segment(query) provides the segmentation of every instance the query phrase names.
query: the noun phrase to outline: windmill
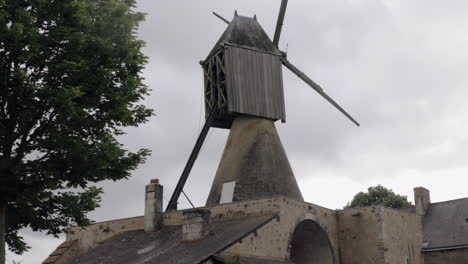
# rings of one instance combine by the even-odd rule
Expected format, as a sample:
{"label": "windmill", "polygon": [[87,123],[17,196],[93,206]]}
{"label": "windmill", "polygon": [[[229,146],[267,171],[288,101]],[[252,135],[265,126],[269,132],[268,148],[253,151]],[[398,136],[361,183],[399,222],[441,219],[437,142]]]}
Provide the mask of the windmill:
{"label": "windmill", "polygon": [[358,122],[330,97],[326,94],[322,88],[289,61],[286,53],[279,50],[278,46],[280,39],[288,1],[282,0],[275,33],[272,41],[258,22],[256,16],[252,18],[238,15],[236,10],[233,20],[230,21],[215,13],[213,14],[229,25],[205,60],[200,62],[203,69],[205,82],[204,86],[206,121],[167,207],[167,210],[176,210],[179,197],[183,192],[184,186],[210,128],[218,128],[231,129],[230,134],[208,198],[207,205],[277,195],[282,195],[301,200],[302,196],[273,122],[280,120],[286,122],[283,85],[282,66],[284,66],[296,75],[355,124],[359,126]]}

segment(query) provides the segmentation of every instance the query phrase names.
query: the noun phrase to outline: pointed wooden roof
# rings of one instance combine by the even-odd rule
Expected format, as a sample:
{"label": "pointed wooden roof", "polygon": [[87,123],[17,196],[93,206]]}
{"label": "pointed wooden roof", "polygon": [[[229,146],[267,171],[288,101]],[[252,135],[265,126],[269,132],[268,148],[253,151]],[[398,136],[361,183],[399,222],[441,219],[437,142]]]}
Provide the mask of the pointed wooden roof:
{"label": "pointed wooden roof", "polygon": [[276,47],[255,18],[252,18],[241,16],[236,15],[227,28],[210,53],[209,57],[221,48],[222,45],[225,44],[243,47],[276,54],[281,55],[281,53],[277,47]]}

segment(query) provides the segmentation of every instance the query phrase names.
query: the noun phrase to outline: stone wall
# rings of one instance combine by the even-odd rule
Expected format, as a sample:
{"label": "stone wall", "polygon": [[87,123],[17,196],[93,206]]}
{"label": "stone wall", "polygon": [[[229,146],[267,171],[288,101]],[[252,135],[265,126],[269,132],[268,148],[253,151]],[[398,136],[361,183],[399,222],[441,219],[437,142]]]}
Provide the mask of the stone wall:
{"label": "stone wall", "polygon": [[339,263],[336,217],[334,211],[315,205],[283,197],[271,198],[264,206],[272,206],[280,208],[279,212],[280,220],[271,222],[259,230],[256,236],[253,234],[245,238],[242,242],[235,245],[227,250],[228,253],[259,257],[269,257],[283,259],[289,259],[290,255],[290,244],[292,239],[292,235],[297,225],[307,219],[315,221],[328,235],[332,249],[334,249],[335,264]]}
{"label": "stone wall", "polygon": [[[237,202],[226,204],[207,207],[197,208],[200,209],[209,209],[211,212],[211,216],[212,220],[221,219],[238,219],[246,216],[253,215],[277,214],[280,210],[279,205],[275,201],[281,197],[274,197],[272,198],[268,198],[256,200],[241,202]],[[163,226],[169,226],[182,225],[183,221],[183,213],[194,209],[189,209],[185,210],[165,212],[163,216]]]}
{"label": "stone wall", "polygon": [[[268,214],[275,214],[280,216],[279,221],[273,221],[264,226],[255,234],[249,235],[240,242],[228,249],[225,253],[257,257],[264,257],[276,259],[289,259],[290,253],[290,244],[294,230],[299,223],[307,219],[317,222],[328,235],[331,245],[334,250],[335,264],[339,263],[336,215],[335,211],[312,204],[284,197],[279,196],[249,201],[239,202],[208,207],[211,212],[212,220],[215,221],[220,218],[224,220],[231,218],[240,218],[251,215]],[[175,212],[169,212],[164,214],[164,225],[180,225],[183,220],[183,211],[177,211]]]}
{"label": "stone wall", "polygon": [[468,263],[468,248],[466,249],[447,250],[441,251],[427,252],[423,253],[424,255],[424,264],[464,264]]}
{"label": "stone wall", "polygon": [[423,257],[421,252],[422,242],[422,221],[421,216],[404,212],[398,210],[387,208],[382,208],[381,212],[383,221],[382,224],[382,232],[385,251],[385,263],[423,264]]}
{"label": "stone wall", "polygon": [[384,246],[382,234],[382,222],[381,207],[365,207],[367,208],[349,209],[337,212],[340,254],[342,260],[341,264],[384,264],[385,257],[384,252]]}
{"label": "stone wall", "polygon": [[361,264],[365,263],[374,264],[423,264],[423,259],[421,254],[422,238],[422,230],[421,217],[415,214],[400,211],[393,209],[381,207],[365,207],[363,208],[349,209],[338,212],[339,239],[340,253],[343,264]]}

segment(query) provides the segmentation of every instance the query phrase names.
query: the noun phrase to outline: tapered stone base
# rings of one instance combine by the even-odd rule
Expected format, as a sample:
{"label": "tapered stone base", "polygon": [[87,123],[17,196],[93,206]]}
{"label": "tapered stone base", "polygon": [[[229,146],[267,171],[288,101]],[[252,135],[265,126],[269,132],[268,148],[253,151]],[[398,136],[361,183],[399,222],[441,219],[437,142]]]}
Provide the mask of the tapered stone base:
{"label": "tapered stone base", "polygon": [[248,200],[271,196],[282,195],[303,201],[303,199],[287,157],[282,145],[273,121],[267,119],[251,117],[239,117],[233,122],[226,146],[214,180],[207,202],[207,206],[219,204],[223,188],[223,184],[235,181],[235,187],[232,195],[232,201],[239,201]]}

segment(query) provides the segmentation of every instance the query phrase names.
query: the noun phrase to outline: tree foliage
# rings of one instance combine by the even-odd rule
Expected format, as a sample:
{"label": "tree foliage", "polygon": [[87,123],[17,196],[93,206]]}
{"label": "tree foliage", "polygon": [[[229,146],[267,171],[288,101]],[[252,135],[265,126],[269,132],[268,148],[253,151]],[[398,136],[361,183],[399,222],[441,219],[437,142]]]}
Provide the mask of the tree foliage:
{"label": "tree foliage", "polygon": [[391,189],[388,189],[380,185],[374,187],[369,187],[367,193],[361,192],[355,195],[351,202],[346,205],[345,208],[354,208],[368,206],[379,205],[392,208],[403,208],[411,206],[411,202],[408,201],[406,196],[402,196],[394,193]]}
{"label": "tree foliage", "polygon": [[239,255],[233,255],[226,259],[226,263],[229,264],[241,264],[241,259]]}
{"label": "tree foliage", "polygon": [[135,126],[146,121],[153,111],[139,103],[150,91],[143,83],[141,74],[147,59],[141,51],[145,43],[136,37],[136,30],[145,15],[134,11],[136,0],[0,0],[0,200],[7,200],[7,240],[10,250],[19,254],[27,250],[27,245],[18,234],[19,229],[28,227],[35,231],[43,231],[51,235],[57,235],[70,225],[86,225],[91,223],[85,214],[99,206],[101,189],[93,187],[94,183],[106,180],[118,180],[128,178],[130,174],[149,155],[149,150],[143,149],[133,153],[125,150],[116,137],[121,134],[124,127]]}

